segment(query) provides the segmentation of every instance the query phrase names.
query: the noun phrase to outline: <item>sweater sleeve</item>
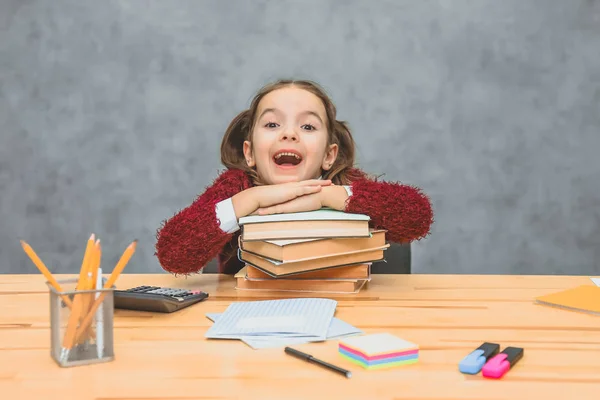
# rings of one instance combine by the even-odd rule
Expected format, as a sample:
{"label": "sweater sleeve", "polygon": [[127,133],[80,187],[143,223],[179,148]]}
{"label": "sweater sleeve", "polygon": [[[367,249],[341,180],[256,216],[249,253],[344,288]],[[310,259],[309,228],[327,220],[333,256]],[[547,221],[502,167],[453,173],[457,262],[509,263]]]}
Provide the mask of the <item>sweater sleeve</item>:
{"label": "sweater sleeve", "polygon": [[391,242],[404,243],[424,238],[429,233],[433,220],[433,212],[430,200],[420,189],[413,186],[367,178],[365,174],[358,170],[354,170],[351,174],[354,178],[351,187],[352,195],[347,198],[345,212],[358,213],[369,215],[371,219],[371,226],[376,229],[387,229],[387,236]]}
{"label": "sweater sleeve", "polygon": [[244,171],[238,170],[227,170],[220,175],[193,203],[162,223],[156,234],[156,240],[155,253],[163,269],[174,274],[191,274],[199,271],[211,260],[215,258],[232,237],[233,233],[221,229],[221,222],[217,217],[217,204],[250,187],[250,181]]}

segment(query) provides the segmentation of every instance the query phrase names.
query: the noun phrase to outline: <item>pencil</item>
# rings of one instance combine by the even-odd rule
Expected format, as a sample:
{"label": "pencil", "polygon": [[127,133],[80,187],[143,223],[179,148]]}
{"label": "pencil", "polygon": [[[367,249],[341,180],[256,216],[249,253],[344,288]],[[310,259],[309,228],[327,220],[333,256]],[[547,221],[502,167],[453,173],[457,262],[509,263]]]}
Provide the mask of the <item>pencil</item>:
{"label": "pencil", "polygon": [[97,259],[95,260],[95,264],[90,267],[92,271],[92,280],[95,286],[96,284],[97,276],[99,268],[101,264],[101,260],[102,252],[101,248],[100,239],[97,239],[95,244],[96,250],[96,255]]}
{"label": "pencil", "polygon": [[107,289],[112,287],[136,250],[138,240],[136,239],[127,247],[117,264],[113,270],[109,278],[104,286]]}
{"label": "pencil", "polygon": [[[84,259],[80,276],[80,280],[78,283],[78,290],[93,290],[93,282],[91,282],[93,278],[93,269],[96,264],[97,254],[97,240],[94,242],[92,238],[90,238]],[[89,309],[91,300],[89,295],[79,295],[84,297],[82,299],[83,304],[82,309],[84,313]],[[90,247],[89,243],[90,240],[92,242]],[[79,317],[83,319],[83,314]]]}
{"label": "pencil", "polygon": [[88,239],[81,266],[77,286],[77,290],[81,290],[83,286],[85,286],[86,282],[86,278],[89,266],[90,263],[94,256],[93,253],[94,251],[95,235],[92,233],[89,239]]}
{"label": "pencil", "polygon": [[[60,294],[64,291],[60,285],[52,275],[45,265],[26,241],[20,240],[21,244],[23,248],[26,253],[32,260],[36,266],[52,286],[59,294],[65,305],[72,311],[73,304],[70,298],[66,295]],[[95,333],[93,332],[89,332],[92,337],[95,338]]]}
{"label": "pencil", "polygon": [[[137,238],[127,247],[111,274],[104,287],[104,289],[110,289],[112,287],[132,256],[135,252],[137,245]],[[102,303],[107,292],[102,292],[96,300],[81,323],[75,334],[75,338],[79,338],[91,322],[98,308]]]}
{"label": "pencil", "polygon": [[[98,268],[100,261],[100,239],[97,239],[90,248],[90,254],[86,261],[85,270],[85,281],[82,286],[82,290],[90,291],[94,290],[95,284],[95,275],[97,275]],[[80,314],[79,319],[81,322],[89,310],[94,299],[94,293],[79,294],[82,298],[82,311]],[[87,336],[80,335],[76,342],[78,345],[86,341],[88,337],[97,338],[91,325],[87,329]]]}
{"label": "pencil", "polygon": [[[101,262],[101,255],[102,253],[101,248],[100,239],[97,239],[95,243],[94,250],[94,256],[93,263],[90,264],[88,272],[88,286],[86,289],[91,291],[96,289],[96,285],[98,272]],[[87,313],[90,309],[97,294],[90,293],[86,296],[87,298],[86,306],[83,313],[81,314],[82,320]],[[87,331],[92,338],[96,338],[95,332],[90,325]]]}
{"label": "pencil", "polygon": [[[61,361],[64,362],[68,358],[69,350],[72,348],[76,341],[77,324],[81,317],[84,305],[84,300],[81,295],[76,294],[73,303],[73,307],[69,316],[60,357]],[[92,253],[95,236],[93,233],[88,240],[76,287],[76,290],[82,290],[82,286],[85,290],[87,269]]]}
{"label": "pencil", "polygon": [[[101,239],[97,239],[91,249],[91,257],[87,266],[85,290],[93,290],[95,286],[95,280],[100,262],[101,253],[100,240]],[[88,298],[88,302],[92,302],[93,294],[88,295],[90,296],[85,296]],[[90,308],[90,304],[86,304],[86,310]]]}
{"label": "pencil", "polygon": [[[22,240],[20,242],[25,252],[44,276],[47,280],[57,292],[62,293],[62,289],[60,285],[52,275],[48,269],[28,243]],[[66,306],[72,309],[72,303],[68,296],[62,294],[61,297]]]}

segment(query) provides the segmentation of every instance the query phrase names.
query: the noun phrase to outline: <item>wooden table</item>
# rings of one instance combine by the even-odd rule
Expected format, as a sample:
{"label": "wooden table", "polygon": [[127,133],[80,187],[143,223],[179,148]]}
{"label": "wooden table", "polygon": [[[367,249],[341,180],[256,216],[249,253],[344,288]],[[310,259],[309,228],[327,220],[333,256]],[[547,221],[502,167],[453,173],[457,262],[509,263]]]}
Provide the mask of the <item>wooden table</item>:
{"label": "wooden table", "polygon": [[[115,310],[115,360],[109,363],[69,368],[59,368],[50,357],[48,294],[42,275],[0,275],[0,398],[8,399],[17,394],[28,399],[285,399],[561,399],[600,399],[600,317],[535,305],[533,297],[582,284],[590,284],[589,278],[557,276],[379,275],[359,294],[338,297],[337,317],[370,333],[390,332],[420,345],[420,359],[418,364],[388,370],[368,371],[339,358],[335,341],[301,345],[296,348],[354,371],[349,379],[286,355],[281,348],[254,350],[239,341],[207,340],[202,336],[211,324],[204,314],[210,312],[223,312],[231,302],[267,298],[263,295],[234,291],[231,277],[206,274],[187,278],[164,275],[123,275],[117,282],[120,288],[143,284],[202,289],[210,293],[209,300],[171,315]],[[457,368],[458,361],[485,341],[497,342],[503,346],[516,346],[525,348],[524,358],[501,380],[489,380],[480,376],[462,375]]]}

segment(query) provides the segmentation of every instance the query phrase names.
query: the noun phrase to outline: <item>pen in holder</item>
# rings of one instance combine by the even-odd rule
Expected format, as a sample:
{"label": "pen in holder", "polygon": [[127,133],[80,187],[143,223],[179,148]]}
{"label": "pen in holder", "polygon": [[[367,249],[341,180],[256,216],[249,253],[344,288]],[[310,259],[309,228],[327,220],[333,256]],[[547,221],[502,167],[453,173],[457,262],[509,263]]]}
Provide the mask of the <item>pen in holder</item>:
{"label": "pen in holder", "polygon": [[114,360],[113,336],[114,296],[114,288],[103,288],[107,281],[99,275],[97,289],[85,290],[76,290],[77,279],[59,281],[62,292],[57,291],[52,284],[48,282],[50,301],[51,357],[62,367],[69,367],[110,361]]}

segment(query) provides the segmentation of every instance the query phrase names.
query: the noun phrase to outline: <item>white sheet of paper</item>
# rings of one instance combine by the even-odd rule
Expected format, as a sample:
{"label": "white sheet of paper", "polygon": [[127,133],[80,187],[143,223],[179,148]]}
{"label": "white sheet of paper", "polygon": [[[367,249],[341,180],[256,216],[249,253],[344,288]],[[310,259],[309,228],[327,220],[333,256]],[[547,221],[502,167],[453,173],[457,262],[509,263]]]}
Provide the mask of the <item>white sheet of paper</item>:
{"label": "white sheet of paper", "polygon": [[[301,344],[311,342],[321,341],[322,339],[301,337],[295,338],[291,337],[263,336],[256,336],[251,337],[247,336],[241,336],[238,338],[246,344],[254,349],[272,348],[283,347],[297,344]],[[333,317],[327,333],[326,340],[331,340],[363,334],[361,330],[337,318]],[[209,313],[205,316],[214,322],[218,319],[221,314],[219,313]]]}
{"label": "white sheet of paper", "polygon": [[232,303],[207,331],[204,337],[226,339],[257,336],[297,337],[303,337],[324,340],[326,336],[337,305],[335,300],[319,298],[296,298],[290,299],[242,302]]}
{"label": "white sheet of paper", "polygon": [[595,285],[600,287],[600,278],[590,278]]}

